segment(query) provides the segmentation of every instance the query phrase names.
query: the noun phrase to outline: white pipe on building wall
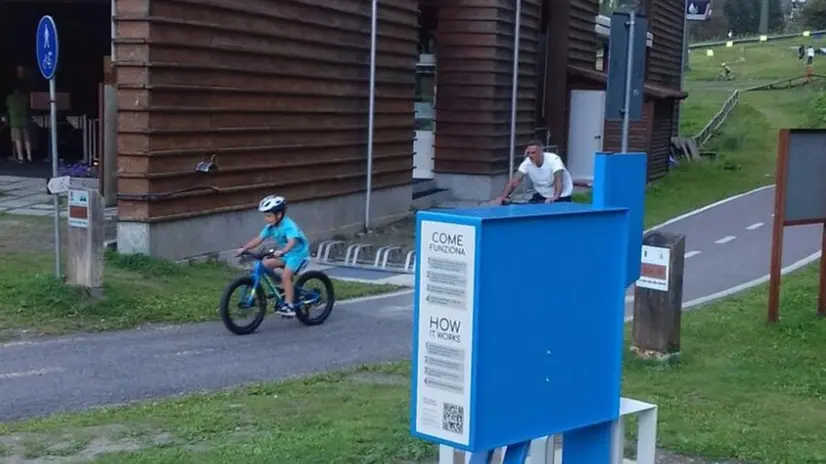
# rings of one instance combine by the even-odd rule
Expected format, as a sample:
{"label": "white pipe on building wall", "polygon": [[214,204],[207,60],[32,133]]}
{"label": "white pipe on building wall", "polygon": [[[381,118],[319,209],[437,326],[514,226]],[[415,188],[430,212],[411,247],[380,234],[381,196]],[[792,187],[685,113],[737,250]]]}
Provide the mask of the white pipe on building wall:
{"label": "white pipe on building wall", "polygon": [[376,50],[377,44],[377,18],[378,0],[372,0],[371,27],[370,65],[369,76],[369,94],[368,127],[367,156],[366,179],[365,221],[365,231],[369,230],[371,223],[371,200],[373,155],[374,135],[375,101]]}
{"label": "white pipe on building wall", "polygon": [[510,147],[509,160],[509,180],[513,178],[515,166],[516,140],[518,83],[519,65],[520,32],[521,28],[521,12],[522,0],[515,0],[516,4],[514,41],[513,64],[511,107]]}

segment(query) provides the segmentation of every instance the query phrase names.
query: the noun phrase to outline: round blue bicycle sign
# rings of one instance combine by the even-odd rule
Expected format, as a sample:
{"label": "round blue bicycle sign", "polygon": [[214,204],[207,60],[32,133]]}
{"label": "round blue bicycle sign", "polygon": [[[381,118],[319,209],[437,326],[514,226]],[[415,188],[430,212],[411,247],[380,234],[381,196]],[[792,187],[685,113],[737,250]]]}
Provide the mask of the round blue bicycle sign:
{"label": "round blue bicycle sign", "polygon": [[38,67],[43,77],[48,80],[54,78],[57,69],[59,53],[59,44],[56,24],[51,16],[47,15],[41,18],[38,24],[36,36],[36,54]]}

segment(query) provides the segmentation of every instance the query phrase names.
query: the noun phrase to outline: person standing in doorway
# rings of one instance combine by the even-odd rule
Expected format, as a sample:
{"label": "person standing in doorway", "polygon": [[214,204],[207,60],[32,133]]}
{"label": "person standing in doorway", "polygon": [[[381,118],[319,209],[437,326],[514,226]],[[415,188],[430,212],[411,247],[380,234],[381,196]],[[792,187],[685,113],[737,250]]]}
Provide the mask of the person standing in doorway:
{"label": "person standing in doorway", "polygon": [[812,65],[815,55],[815,48],[811,45],[810,45],[807,50],[807,65]]}
{"label": "person standing in doorway", "polygon": [[6,106],[13,150],[16,155],[9,158],[20,163],[27,162],[32,163],[32,146],[28,128],[28,102],[26,96],[18,85],[13,92],[6,97]]}

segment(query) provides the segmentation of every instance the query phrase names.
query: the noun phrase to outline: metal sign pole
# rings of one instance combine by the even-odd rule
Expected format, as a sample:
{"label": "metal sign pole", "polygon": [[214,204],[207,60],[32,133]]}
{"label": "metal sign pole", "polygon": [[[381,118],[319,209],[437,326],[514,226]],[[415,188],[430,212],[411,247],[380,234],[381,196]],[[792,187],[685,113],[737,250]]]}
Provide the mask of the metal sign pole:
{"label": "metal sign pole", "polygon": [[512,79],[511,112],[509,150],[509,165],[508,172],[509,180],[513,179],[515,167],[516,140],[518,100],[518,85],[520,46],[521,12],[522,0],[516,0],[516,6],[514,23],[515,23]]}
{"label": "metal sign pole", "polygon": [[52,16],[46,15],[39,20],[36,33],[35,50],[38,67],[43,78],[49,81],[50,115],[50,154],[52,162],[52,178],[49,182],[49,190],[53,194],[54,210],[55,269],[56,278],[61,277],[60,203],[58,194],[63,192],[52,191],[52,187],[66,183],[57,178],[59,160],[57,146],[57,111],[55,74],[57,69],[59,56],[59,45],[57,28]]}
{"label": "metal sign pole", "polygon": [[621,152],[628,153],[628,148],[630,128],[630,114],[633,70],[634,56],[633,52],[635,37],[635,31],[636,11],[630,11],[630,19],[627,23],[629,29],[628,34],[627,59],[625,82],[625,89],[623,110]]}
{"label": "metal sign pole", "polygon": [[[53,76],[49,81],[50,115],[50,153],[52,164],[52,178],[58,177],[58,168],[59,162],[57,144],[58,143],[57,128],[56,82]],[[54,215],[55,258],[55,272],[58,279],[61,275],[61,255],[60,222],[60,199],[58,195],[53,195]]]}
{"label": "metal sign pole", "polygon": [[378,0],[372,0],[371,17],[370,54],[369,78],[368,127],[366,178],[366,188],[364,226],[365,232],[371,228],[371,203],[373,166],[375,119],[375,102],[376,94],[375,90],[376,74],[376,69],[378,6]]}

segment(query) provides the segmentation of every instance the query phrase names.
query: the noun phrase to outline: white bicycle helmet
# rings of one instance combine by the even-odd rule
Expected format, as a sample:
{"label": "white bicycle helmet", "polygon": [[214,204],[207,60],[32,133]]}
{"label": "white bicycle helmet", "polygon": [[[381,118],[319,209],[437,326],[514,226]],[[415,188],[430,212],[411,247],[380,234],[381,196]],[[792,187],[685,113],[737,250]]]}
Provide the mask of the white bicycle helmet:
{"label": "white bicycle helmet", "polygon": [[287,205],[286,199],[280,196],[271,195],[262,199],[259,203],[258,210],[263,213],[268,213],[285,212]]}

